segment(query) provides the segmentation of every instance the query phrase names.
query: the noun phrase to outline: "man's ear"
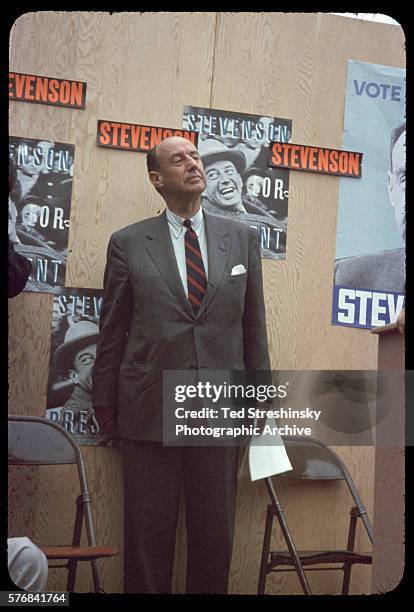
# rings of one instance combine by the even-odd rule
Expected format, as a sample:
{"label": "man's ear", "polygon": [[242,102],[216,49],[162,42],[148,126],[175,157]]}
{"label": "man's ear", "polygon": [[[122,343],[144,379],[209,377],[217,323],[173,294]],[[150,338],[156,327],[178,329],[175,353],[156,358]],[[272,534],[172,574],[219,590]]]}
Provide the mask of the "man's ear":
{"label": "man's ear", "polygon": [[389,198],[390,202],[392,207],[394,208],[393,191],[393,179],[392,172],[388,170],[387,175],[388,190]]}
{"label": "man's ear", "polygon": [[160,173],[156,171],[150,171],[149,174],[149,178],[151,182],[156,189],[158,189],[163,186],[163,183],[162,178]]}

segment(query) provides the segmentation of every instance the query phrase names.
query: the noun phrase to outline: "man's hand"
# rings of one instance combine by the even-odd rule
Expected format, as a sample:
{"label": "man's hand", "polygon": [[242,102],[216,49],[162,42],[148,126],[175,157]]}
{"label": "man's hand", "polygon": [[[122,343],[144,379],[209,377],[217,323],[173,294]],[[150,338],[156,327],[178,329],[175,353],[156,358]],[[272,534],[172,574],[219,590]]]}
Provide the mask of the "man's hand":
{"label": "man's hand", "polygon": [[398,329],[402,335],[403,334],[405,333],[405,309],[402,309],[397,318],[397,321],[396,321]]}

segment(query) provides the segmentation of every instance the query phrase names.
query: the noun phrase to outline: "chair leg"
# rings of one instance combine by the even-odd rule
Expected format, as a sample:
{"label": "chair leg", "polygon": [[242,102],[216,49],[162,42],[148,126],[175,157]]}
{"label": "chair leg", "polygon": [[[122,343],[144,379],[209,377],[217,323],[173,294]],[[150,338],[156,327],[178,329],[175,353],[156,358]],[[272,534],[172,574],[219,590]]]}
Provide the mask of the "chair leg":
{"label": "chair leg", "polygon": [[285,518],[283,510],[278,500],[271,478],[266,478],[265,483],[274,508],[274,511],[277,517],[287,545],[291,556],[293,560],[298,577],[305,595],[312,595],[311,590],[300,560],[289,529]]}
{"label": "chair leg", "polygon": [[68,567],[67,586],[67,590],[70,594],[74,592],[76,579],[77,569],[78,560],[76,559],[70,559],[68,562]]}
{"label": "chair leg", "polygon": [[270,547],[272,529],[273,519],[273,514],[272,507],[268,506],[267,510],[265,528],[262,551],[261,563],[259,577],[257,594],[260,595],[264,594],[265,590],[266,581],[267,575],[267,570]]}
{"label": "chair leg", "polygon": [[98,559],[92,559],[91,562],[92,573],[93,577],[94,587],[95,592],[98,593],[102,591],[101,587],[100,574],[98,562]]}
{"label": "chair leg", "polygon": [[[74,592],[75,585],[76,579],[78,559],[71,559],[68,563],[67,592]],[[99,567],[97,558],[90,561],[94,586],[94,591],[97,593],[102,591],[101,587],[100,574]]]}
{"label": "chair leg", "polygon": [[[357,507],[352,507],[350,513],[350,520],[348,536],[347,550],[351,552],[354,550],[355,544],[355,540],[357,523],[357,519],[359,515],[359,511]],[[343,566],[344,577],[342,587],[342,595],[348,595],[349,593],[350,580],[351,576],[352,564],[351,562],[345,562]]]}
{"label": "chair leg", "polygon": [[[92,546],[96,545],[95,533],[94,531],[90,500],[89,493],[83,493],[81,497],[81,502],[83,505],[83,509],[85,521],[85,528],[86,528],[88,544]],[[98,559],[94,559],[90,561],[91,567],[95,592],[102,592]]]}
{"label": "chair leg", "polygon": [[348,595],[349,593],[350,579],[351,577],[352,563],[345,563],[343,568],[344,574],[342,589],[342,595]]}

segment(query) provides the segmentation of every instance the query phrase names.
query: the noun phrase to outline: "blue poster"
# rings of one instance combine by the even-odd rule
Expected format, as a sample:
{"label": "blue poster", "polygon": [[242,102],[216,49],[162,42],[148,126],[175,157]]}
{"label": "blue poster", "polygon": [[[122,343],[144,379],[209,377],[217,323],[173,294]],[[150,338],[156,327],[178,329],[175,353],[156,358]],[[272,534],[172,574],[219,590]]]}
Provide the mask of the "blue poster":
{"label": "blue poster", "polygon": [[344,121],[343,149],[363,152],[362,178],[356,180],[340,179],[333,300],[332,324],[369,329],[394,322],[404,305],[405,291],[405,69],[349,60],[348,68]]}

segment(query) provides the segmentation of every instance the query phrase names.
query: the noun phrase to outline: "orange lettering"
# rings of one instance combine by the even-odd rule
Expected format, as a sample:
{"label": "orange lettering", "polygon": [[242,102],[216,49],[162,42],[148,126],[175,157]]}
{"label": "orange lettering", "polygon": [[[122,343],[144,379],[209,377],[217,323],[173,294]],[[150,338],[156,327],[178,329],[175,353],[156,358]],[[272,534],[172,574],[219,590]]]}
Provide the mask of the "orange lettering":
{"label": "orange lettering", "polygon": [[360,158],[360,154],[358,153],[350,153],[349,156],[349,173],[350,175],[359,176]]}
{"label": "orange lettering", "polygon": [[71,85],[71,97],[70,101],[71,105],[76,105],[81,107],[82,105],[83,91],[83,85],[85,85],[81,82],[72,82]]}
{"label": "orange lettering", "polygon": [[281,150],[282,147],[280,143],[274,143],[272,147],[272,160],[271,158],[272,163],[276,166],[281,165],[282,161],[282,157],[278,154],[282,151]]}
{"label": "orange lettering", "polygon": [[283,165],[287,167],[289,167],[289,154],[291,147],[291,145],[285,143],[283,146],[283,154],[284,152],[283,159]]}
{"label": "orange lettering", "polygon": [[184,131],[183,133],[183,137],[188,140],[195,144],[196,140],[196,133],[194,132],[190,132]]}
{"label": "orange lettering", "polygon": [[57,102],[59,98],[57,89],[59,88],[59,83],[56,79],[52,79],[49,83],[49,88],[50,92],[48,98],[50,102]]}
{"label": "orange lettering", "polygon": [[317,170],[317,165],[316,158],[318,154],[318,149],[314,147],[311,147],[309,151],[309,166],[308,166],[310,170]]}
{"label": "orange lettering", "polygon": [[162,128],[153,128],[155,127],[151,128],[150,148],[152,148],[158,145],[162,140]]}
{"label": "orange lettering", "polygon": [[305,146],[303,148],[302,146],[300,150],[301,166],[302,168],[306,168],[307,167],[309,152],[309,147]]}
{"label": "orange lettering", "polygon": [[120,133],[120,146],[124,148],[129,148],[129,143],[127,138],[128,134],[128,129],[129,131],[130,126],[126,124],[122,124],[121,126]]}
{"label": "orange lettering", "polygon": [[149,145],[150,127],[146,126],[142,126],[141,129],[140,148],[145,150],[149,150]]}
{"label": "orange lettering", "polygon": [[105,145],[109,145],[110,143],[110,123],[105,121],[100,124],[99,130],[100,128],[100,133],[99,140],[101,144]]}
{"label": "orange lettering", "polygon": [[332,150],[334,151],[330,151],[330,155],[329,156],[330,158],[329,171],[333,173],[337,173],[338,171],[338,161],[337,163],[338,157],[338,151]]}
{"label": "orange lettering", "polygon": [[22,98],[23,90],[25,79],[25,75],[21,75],[17,74],[15,75],[16,79],[16,97],[18,98]]}
{"label": "orange lettering", "polygon": [[319,151],[318,164],[318,170],[328,172],[328,164],[329,150],[327,149],[320,149]]}
{"label": "orange lettering", "polygon": [[70,86],[68,81],[62,81],[60,84],[60,88],[59,93],[60,101],[62,104],[66,104],[69,102],[70,96]]}
{"label": "orange lettering", "polygon": [[347,160],[348,160],[348,156],[347,152],[341,152],[339,155],[339,171],[344,174],[346,174],[348,169],[348,165]]}
{"label": "orange lettering", "polygon": [[25,89],[25,99],[32,100],[34,100],[33,85],[34,85],[35,77],[33,76],[28,76],[26,80]]}
{"label": "orange lettering", "polygon": [[138,148],[138,144],[141,127],[136,125],[131,125],[131,134],[132,148],[136,149]]}
{"label": "orange lettering", "polygon": [[163,132],[163,139],[165,139],[172,136],[172,130],[170,129],[164,129]]}
{"label": "orange lettering", "polygon": [[294,168],[300,168],[299,159],[299,153],[300,147],[297,145],[292,145],[291,148],[291,167]]}
{"label": "orange lettering", "polygon": [[118,146],[118,139],[119,129],[121,126],[121,124],[119,123],[111,123],[112,133],[112,143],[114,146]]}
{"label": "orange lettering", "polygon": [[48,80],[47,78],[41,79],[43,78],[38,77],[36,81],[36,87],[35,96],[36,100],[40,100],[45,101],[47,100]]}

